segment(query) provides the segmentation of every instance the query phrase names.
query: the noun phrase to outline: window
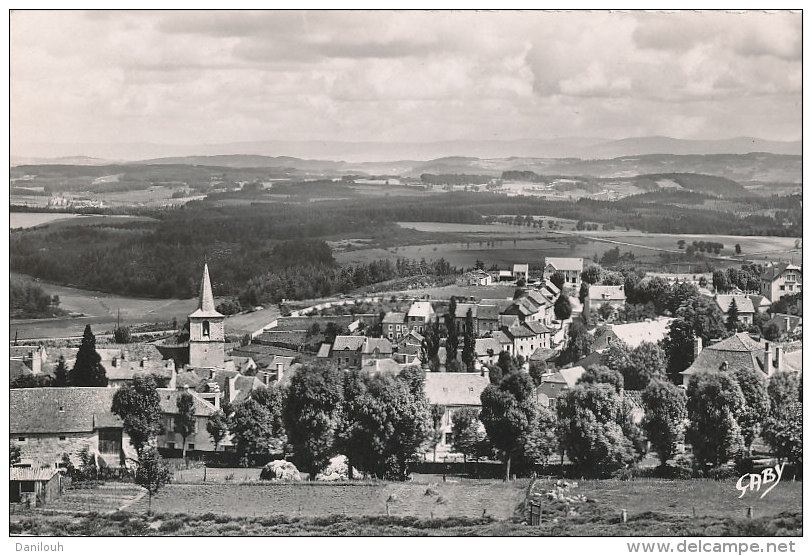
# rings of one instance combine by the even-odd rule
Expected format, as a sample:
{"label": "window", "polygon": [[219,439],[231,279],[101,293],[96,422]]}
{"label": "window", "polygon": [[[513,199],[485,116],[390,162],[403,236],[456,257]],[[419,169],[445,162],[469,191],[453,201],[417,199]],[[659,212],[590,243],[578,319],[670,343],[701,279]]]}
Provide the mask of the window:
{"label": "window", "polygon": [[206,337],[210,336],[210,325],[209,321],[203,321],[202,326],[202,333],[204,337]]}
{"label": "window", "polygon": [[35,491],[35,485],[34,481],[21,481],[20,486],[20,492],[27,493],[34,493]]}
{"label": "window", "polygon": [[20,442],[24,442],[26,441],[26,437],[18,437],[18,441]]}
{"label": "window", "polygon": [[474,392],[474,388],[473,387],[469,387],[469,392],[473,393]]}
{"label": "window", "polygon": [[191,443],[189,443],[188,446],[188,450],[194,450],[195,448],[195,444]]}
{"label": "window", "polygon": [[175,449],[175,442],[167,442],[167,448],[171,449]]}
{"label": "window", "polygon": [[66,440],[66,436],[59,436],[59,440],[61,441],[65,441]]}
{"label": "window", "polygon": [[785,289],[785,287],[786,286],[783,285],[779,286],[779,290],[782,291],[786,290]]}

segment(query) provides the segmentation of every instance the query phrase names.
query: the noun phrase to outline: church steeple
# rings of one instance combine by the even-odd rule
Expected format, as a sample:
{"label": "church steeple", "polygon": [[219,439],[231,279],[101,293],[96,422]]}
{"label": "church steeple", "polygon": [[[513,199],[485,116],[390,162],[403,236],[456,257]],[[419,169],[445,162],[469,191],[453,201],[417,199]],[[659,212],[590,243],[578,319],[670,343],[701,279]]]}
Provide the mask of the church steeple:
{"label": "church steeple", "polygon": [[224,321],[225,317],[216,310],[212,290],[207,264],[204,264],[203,274],[200,289],[198,307],[189,317],[190,325],[189,356],[189,363],[191,367],[200,368],[222,368],[224,364]]}
{"label": "church steeple", "polygon": [[200,288],[198,308],[190,317],[208,317],[212,318],[225,316],[216,311],[213,296],[207,263],[204,265],[203,274]]}

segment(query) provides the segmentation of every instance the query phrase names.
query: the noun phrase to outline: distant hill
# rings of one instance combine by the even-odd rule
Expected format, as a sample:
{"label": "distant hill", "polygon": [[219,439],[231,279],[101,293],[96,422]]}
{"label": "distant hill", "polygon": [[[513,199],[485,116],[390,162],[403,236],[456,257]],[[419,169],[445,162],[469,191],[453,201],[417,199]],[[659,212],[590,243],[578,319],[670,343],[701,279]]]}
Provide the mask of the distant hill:
{"label": "distant hill", "polygon": [[309,160],[286,156],[280,156],[276,157],[260,155],[242,154],[198,156],[170,157],[144,160],[133,163],[144,165],[183,165],[236,168],[287,168],[311,171],[336,171],[345,166],[343,162],[316,160]]}
{"label": "distant hill", "polygon": [[666,174],[651,174],[638,176],[637,180],[639,186],[652,183],[660,185],[664,182],[670,184],[676,184],[684,189],[700,193],[724,197],[741,197],[750,195],[742,185],[734,181],[722,177],[702,174],[688,173],[670,173]]}
{"label": "distant hill", "polygon": [[635,155],[662,154],[681,155],[736,154],[744,154],[760,152],[783,155],[802,155],[802,145],[800,141],[785,142],[777,141],[771,141],[750,137],[741,137],[719,140],[685,140],[659,136],[639,137],[610,141],[588,147],[579,157],[584,158],[611,158]]}

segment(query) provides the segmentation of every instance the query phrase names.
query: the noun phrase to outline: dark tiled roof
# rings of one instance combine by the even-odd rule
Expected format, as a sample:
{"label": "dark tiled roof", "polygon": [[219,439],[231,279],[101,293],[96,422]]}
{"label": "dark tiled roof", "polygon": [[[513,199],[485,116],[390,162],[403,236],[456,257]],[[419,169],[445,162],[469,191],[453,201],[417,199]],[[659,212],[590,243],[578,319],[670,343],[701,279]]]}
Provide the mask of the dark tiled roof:
{"label": "dark tiled roof", "polygon": [[27,366],[20,360],[15,359],[11,359],[9,369],[9,380],[12,381],[20,376],[29,374],[33,374],[31,369]]}
{"label": "dark tiled roof", "polygon": [[362,353],[367,354],[371,354],[377,349],[380,354],[391,354],[393,350],[391,343],[385,338],[366,338],[363,344]]}
{"label": "dark tiled roof", "polygon": [[121,420],[111,412],[113,396],[117,390],[113,388],[97,387],[66,387],[64,388],[40,388],[14,389],[10,390],[9,429],[11,434],[56,433],[69,433],[92,432],[96,423],[103,423],[107,426],[121,427]]}
{"label": "dark tiled roof", "polygon": [[[178,397],[185,391],[182,389],[157,389],[160,396],[160,403],[162,412],[166,414],[178,414],[177,404]],[[188,392],[193,396],[195,413],[196,416],[206,416],[210,415],[216,411],[213,405],[207,401],[202,399],[193,390]]]}

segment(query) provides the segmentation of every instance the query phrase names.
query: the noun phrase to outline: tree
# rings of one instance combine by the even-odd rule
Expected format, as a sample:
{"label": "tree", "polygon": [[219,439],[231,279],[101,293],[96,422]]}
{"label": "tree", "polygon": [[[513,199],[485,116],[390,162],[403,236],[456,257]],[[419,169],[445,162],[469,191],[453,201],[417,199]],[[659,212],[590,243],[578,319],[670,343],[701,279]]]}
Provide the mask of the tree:
{"label": "tree", "polygon": [[554,304],[554,313],[557,320],[561,321],[563,327],[563,322],[571,316],[572,312],[572,308],[569,299],[564,290],[563,289]]}
{"label": "tree", "polygon": [[550,282],[556,286],[559,290],[563,290],[566,282],[566,277],[563,272],[557,271],[552,274],[550,278]]}
{"label": "tree", "polygon": [[469,372],[473,372],[476,359],[475,344],[474,323],[472,313],[472,309],[469,308],[466,315],[466,322],[463,340],[462,360],[468,371]]}
{"label": "tree", "polygon": [[739,255],[742,253],[742,249],[740,244],[736,243],[734,247],[736,256],[737,255]]}
{"label": "tree", "polygon": [[659,345],[648,342],[642,342],[637,348],[631,349],[625,344],[612,343],[609,348],[601,355],[601,363],[612,369],[619,371],[623,377],[626,388],[630,390],[643,390],[653,378],[665,378],[666,362],[665,353]]}
{"label": "tree", "polygon": [[537,405],[536,409],[537,413],[535,421],[536,425],[524,436],[522,449],[524,458],[528,464],[543,467],[548,464],[550,459],[558,450],[558,439],[556,435],[557,417],[552,411],[545,407]]}
{"label": "tree", "polygon": [[735,298],[731,302],[731,303],[727,312],[727,318],[726,323],[727,329],[734,332],[738,330],[739,324],[739,313]]}
{"label": "tree", "polygon": [[509,480],[511,463],[514,456],[521,455],[524,438],[536,425],[535,389],[529,376],[522,373],[510,373],[497,385],[492,384],[487,386],[480,396],[482,407],[479,418],[484,425],[489,439],[496,449],[501,450],[505,466],[505,480]]}
{"label": "tree", "polygon": [[472,407],[464,407],[455,411],[452,416],[452,451],[462,454],[465,462],[471,459],[475,460],[482,456],[483,452],[483,447],[486,442],[486,434],[480,430],[479,410]]}
{"label": "tree", "polygon": [[731,373],[716,371],[703,371],[692,376],[687,389],[687,409],[689,424],[686,433],[686,439],[692,446],[696,461],[703,466],[709,465],[718,467],[741,452],[744,443],[738,421],[745,404],[744,396],[735,379]]}
{"label": "tree", "polygon": [[716,339],[725,338],[729,336],[725,325],[723,313],[712,299],[699,296],[689,300],[685,303],[675,312],[675,316],[683,319],[690,324],[694,335],[702,338],[704,345],[709,345],[711,339]]}
{"label": "tree", "polygon": [[273,415],[267,407],[259,403],[254,399],[250,398],[235,405],[229,420],[228,427],[231,432],[236,451],[244,465],[250,465],[257,461],[261,461],[269,454],[275,438],[280,431],[275,428]]}
{"label": "tree", "polygon": [[64,356],[60,355],[57,365],[54,371],[54,377],[52,385],[55,387],[66,387],[68,384],[68,380],[69,372],[67,368]]}
{"label": "tree", "polygon": [[544,375],[547,371],[547,366],[545,362],[531,361],[529,365],[529,374],[535,386],[537,387],[541,384]]}
{"label": "tree", "polygon": [[678,384],[682,382],[681,372],[687,369],[694,362],[694,342],[693,327],[683,319],[679,318],[671,322],[669,326],[667,335],[664,339],[663,344],[667,362],[667,366],[666,371],[669,378],[673,383]]}
{"label": "tree", "polygon": [[447,408],[443,405],[435,404],[430,407],[430,413],[432,424],[432,432],[430,438],[430,445],[433,451],[434,458],[432,459],[436,462],[437,461],[436,452],[437,445],[443,440],[443,424],[442,419]]}
{"label": "tree", "polygon": [[436,317],[434,323],[426,327],[425,333],[421,345],[421,353],[423,363],[428,365],[432,371],[438,371],[440,362],[438,355],[440,344],[440,328],[439,317]]}
{"label": "tree", "polygon": [[449,307],[449,311],[445,316],[445,324],[447,336],[446,341],[446,365],[450,364],[452,361],[456,361],[458,354],[459,337],[456,322],[456,300],[452,295]]}
{"label": "tree", "polygon": [[182,392],[177,396],[176,405],[178,414],[174,417],[174,431],[182,436],[182,458],[186,462],[186,441],[188,437],[195,433],[196,423],[194,396],[188,392]]}
{"label": "tree", "polygon": [[767,418],[763,425],[761,435],[772,451],[781,461],[788,459],[795,463],[800,462],[802,451],[802,388],[799,374],[794,372],[781,371],[773,374],[770,378],[767,390],[770,401],[770,410]]}
{"label": "tree", "polygon": [[602,320],[606,321],[610,319],[615,313],[615,307],[609,303],[603,303],[598,309],[598,314]]}
{"label": "tree", "polygon": [[497,361],[497,365],[501,372],[498,383],[501,379],[503,377],[516,370],[513,359],[510,354],[506,351],[501,351],[498,357]]}
{"label": "tree", "polygon": [[558,361],[558,365],[564,365],[568,363],[574,363],[591,353],[594,340],[593,336],[587,332],[585,325],[580,320],[576,319],[569,327],[566,347],[559,356]]}
{"label": "tree", "polygon": [[76,357],[74,366],[69,376],[69,382],[71,386],[89,387],[94,386],[107,386],[106,370],[101,363],[101,357],[96,350],[96,341],[89,324],[85,328],[82,341]]}
{"label": "tree", "polygon": [[722,270],[715,270],[712,275],[712,283],[714,288],[716,292],[723,293],[728,292],[731,288],[731,284],[728,278],[728,274]]}
{"label": "tree", "polygon": [[578,299],[579,297],[579,302],[583,305],[585,304],[589,294],[589,285],[586,281],[582,281],[579,290]]}
{"label": "tree", "polygon": [[581,279],[582,283],[592,284],[592,285],[601,283],[602,270],[601,266],[597,264],[592,264],[582,271],[581,275]]}
{"label": "tree", "polygon": [[751,367],[741,367],[733,371],[736,380],[743,394],[745,403],[742,411],[738,417],[738,421],[744,442],[745,449],[749,452],[752,443],[759,432],[760,426],[768,416],[770,407],[770,402],[765,381],[761,372]]}
{"label": "tree", "polygon": [[153,495],[157,493],[162,487],[171,481],[172,475],[170,471],[163,462],[159,454],[155,448],[151,446],[146,446],[139,455],[139,460],[135,480],[136,484],[147,490],[149,498],[148,501],[148,515],[151,515],[151,502]]}
{"label": "tree", "polygon": [[769,341],[776,341],[781,337],[781,333],[780,329],[776,323],[770,322],[764,326],[762,334],[764,338]]}
{"label": "tree", "polygon": [[597,365],[587,369],[575,383],[587,385],[594,384],[606,384],[611,385],[616,393],[619,394],[624,390],[624,380],[622,375],[617,371],[601,365]]}
{"label": "tree", "polygon": [[132,444],[140,456],[145,446],[151,443],[163,430],[161,422],[163,413],[160,404],[160,396],[157,391],[153,376],[135,376],[132,382],[121,387],[114,393],[111,411],[120,417],[123,422],[123,429],[128,435]]}
{"label": "tree", "polygon": [[217,452],[220,444],[228,433],[228,421],[224,412],[220,409],[219,409],[210,415],[206,426],[207,430],[213,441],[215,446],[215,452]]}
{"label": "tree", "polygon": [[14,444],[15,443],[10,443],[10,455],[9,462],[11,467],[21,461],[21,450],[18,445]]}
{"label": "tree", "polygon": [[339,444],[341,449],[358,469],[382,478],[401,480],[406,479],[408,463],[414,460],[431,433],[431,419],[423,385],[425,375],[419,367],[407,367],[397,376],[377,374],[371,377],[354,371],[346,375],[344,385],[345,399],[343,415],[339,433]]}
{"label": "tree", "polygon": [[642,425],[653,448],[660,460],[661,466],[665,467],[668,460],[676,455],[677,443],[682,439],[684,432],[684,424],[687,414],[685,393],[683,389],[671,383],[658,379],[653,379],[647,386],[642,395],[645,414]]}
{"label": "tree", "polygon": [[556,405],[558,420],[557,434],[561,447],[572,462],[590,476],[597,476],[635,462],[634,447],[631,440],[625,436],[623,431],[624,415],[623,402],[619,394],[612,389],[601,388],[598,383],[587,383],[578,385],[561,398]]}
{"label": "tree", "polygon": [[678,249],[680,249],[681,250],[685,248],[685,240],[681,239],[677,241]]}
{"label": "tree", "polygon": [[129,327],[125,326],[116,326],[114,329],[114,339],[117,344],[129,344],[132,340],[132,335]]}
{"label": "tree", "polygon": [[299,468],[309,473],[312,480],[329,462],[330,458],[338,454],[335,439],[341,416],[341,408],[343,401],[343,377],[341,371],[330,367],[312,368],[306,366],[295,372],[288,385],[284,397],[282,417],[289,444],[293,446],[294,462]]}

